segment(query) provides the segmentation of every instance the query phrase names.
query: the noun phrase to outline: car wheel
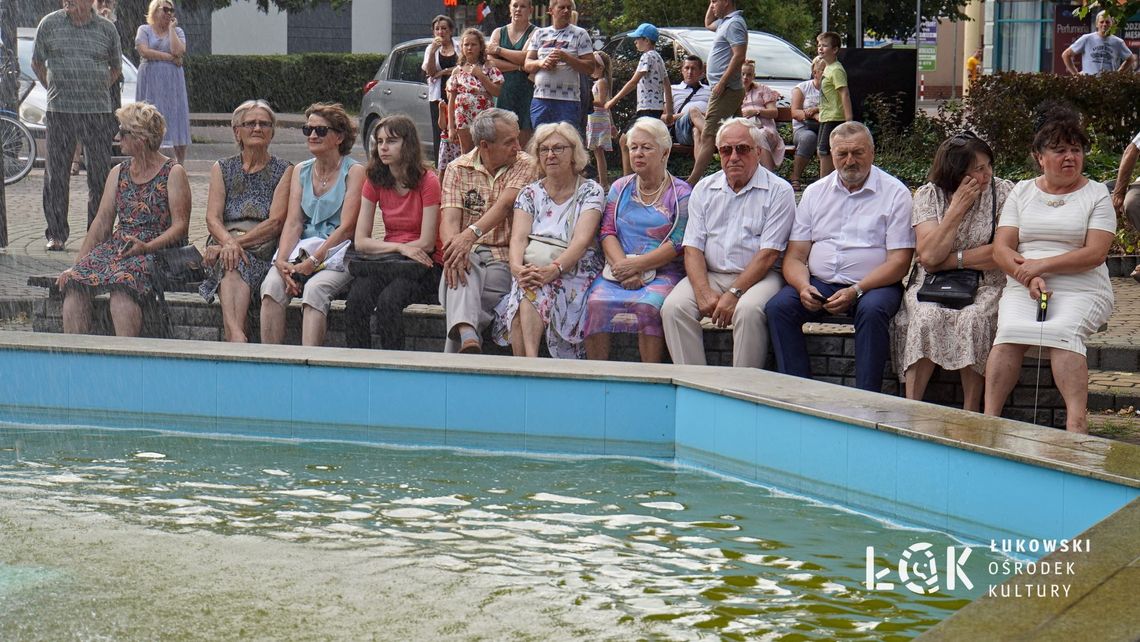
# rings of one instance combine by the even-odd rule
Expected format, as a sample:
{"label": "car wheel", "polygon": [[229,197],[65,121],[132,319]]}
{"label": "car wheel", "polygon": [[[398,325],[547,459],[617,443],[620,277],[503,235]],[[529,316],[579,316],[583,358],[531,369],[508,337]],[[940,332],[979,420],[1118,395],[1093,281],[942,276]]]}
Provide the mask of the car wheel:
{"label": "car wheel", "polygon": [[367,119],[364,129],[364,137],[362,142],[366,156],[370,156],[371,149],[371,145],[375,138],[375,130],[377,125],[381,119],[376,115],[372,115]]}

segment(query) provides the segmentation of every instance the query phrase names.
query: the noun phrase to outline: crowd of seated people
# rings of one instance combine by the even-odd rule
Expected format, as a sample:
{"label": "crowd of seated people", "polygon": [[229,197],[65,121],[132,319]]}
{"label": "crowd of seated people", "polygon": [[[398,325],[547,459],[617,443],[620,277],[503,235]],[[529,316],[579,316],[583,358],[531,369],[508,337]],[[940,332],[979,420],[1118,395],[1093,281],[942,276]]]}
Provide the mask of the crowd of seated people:
{"label": "crowd of seated people", "polygon": [[[310,105],[303,130],[312,157],[294,167],[269,153],[276,117],[268,104],[249,100],[234,111],[232,123],[239,154],[214,164],[208,196],[205,298],[220,297],[227,341],[246,341],[246,312],[259,296],[262,343],[282,343],[286,333],[286,307],[295,296],[302,301],[302,344],[323,345],[331,300],[347,296],[346,335],[352,347],[371,347],[374,332],[385,350],[404,348],[402,309],[411,302],[443,304],[447,353],[480,353],[485,335],[521,356],[537,356],[543,343],[552,357],[607,359],[613,334],[635,333],[642,361],[705,364],[702,319],[733,331],[733,366],[764,368],[771,345],[776,371],[812,377],[802,324],[829,315],[848,315],[855,328],[855,385],[879,392],[888,358],[905,383],[907,398],[921,399],[935,366],[961,373],[965,408],[999,414],[1029,351],[1046,353],[1066,405],[1069,430],[1084,432],[1088,377],[1084,342],[1112,313],[1113,298],[1104,263],[1115,229],[1114,202],[1106,187],[1082,175],[1088,139],[1074,110],[1056,105],[1041,113],[1031,151],[1042,174],[1016,185],[993,176],[993,152],[983,140],[965,131],[940,144],[926,183],[913,194],[902,182],[876,166],[873,134],[858,121],[839,124],[828,135],[835,172],[808,186],[797,205],[791,185],[766,167],[768,134],[754,118],[732,118],[721,124],[715,139],[722,168],[692,187],[666,169],[673,135],[661,119],[642,117],[622,136],[632,173],[614,181],[608,192],[582,174],[589,157],[577,128],[564,122],[539,125],[523,152],[517,114],[496,107],[480,111],[468,125],[472,149],[451,163],[442,181],[424,161],[415,126],[406,116],[388,116],[376,129],[367,167],[349,157],[356,126],[339,104]],[[136,336],[141,328],[140,300],[149,292],[155,250],[185,242],[190,206],[185,171],[156,150],[164,128],[161,114],[142,102],[118,110],[124,149],[132,158],[110,173],[97,219],[73,267],[60,276],[66,332],[88,332],[92,294],[109,290],[116,333]],[[924,295],[924,283],[960,271],[977,275],[965,305],[950,305]],[[1049,296],[1049,314],[1039,321],[1041,295]]]}

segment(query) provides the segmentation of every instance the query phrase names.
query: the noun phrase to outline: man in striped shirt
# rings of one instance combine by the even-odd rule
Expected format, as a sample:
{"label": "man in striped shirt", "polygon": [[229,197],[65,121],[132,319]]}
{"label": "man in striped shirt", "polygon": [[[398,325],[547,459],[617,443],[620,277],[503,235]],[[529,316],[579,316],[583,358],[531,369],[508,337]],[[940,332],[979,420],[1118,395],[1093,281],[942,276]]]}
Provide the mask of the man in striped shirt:
{"label": "man in striped shirt", "polygon": [[88,227],[95,218],[110,166],[111,142],[108,138],[108,123],[112,113],[112,104],[109,88],[116,83],[121,74],[121,51],[117,32],[112,22],[94,12],[90,0],[63,0],[62,9],[46,15],[38,26],[32,60],[33,69],[39,81],[47,90],[46,138],[47,168],[43,193],[44,214],[47,221],[47,250],[62,250],[69,235],[68,212],[70,179],[69,166],[77,143],[82,144],[86,155],[88,194]]}

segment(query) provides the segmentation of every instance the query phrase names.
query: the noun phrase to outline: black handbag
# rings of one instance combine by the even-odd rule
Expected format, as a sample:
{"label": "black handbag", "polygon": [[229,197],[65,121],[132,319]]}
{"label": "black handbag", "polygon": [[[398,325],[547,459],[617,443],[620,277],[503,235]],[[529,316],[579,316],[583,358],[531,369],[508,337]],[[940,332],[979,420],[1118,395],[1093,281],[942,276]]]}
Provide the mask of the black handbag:
{"label": "black handbag", "polygon": [[[972,269],[953,269],[927,274],[916,294],[917,301],[939,304],[946,308],[959,310],[973,303],[982,275],[980,271]],[[989,243],[992,243],[996,230],[996,185],[991,181],[991,232]]]}
{"label": "black handbag", "polygon": [[203,257],[194,245],[190,244],[185,246],[164,248],[154,252],[155,270],[155,278],[159,280],[159,284],[163,290],[170,290],[175,284],[202,281],[205,277],[205,273],[202,263]]}

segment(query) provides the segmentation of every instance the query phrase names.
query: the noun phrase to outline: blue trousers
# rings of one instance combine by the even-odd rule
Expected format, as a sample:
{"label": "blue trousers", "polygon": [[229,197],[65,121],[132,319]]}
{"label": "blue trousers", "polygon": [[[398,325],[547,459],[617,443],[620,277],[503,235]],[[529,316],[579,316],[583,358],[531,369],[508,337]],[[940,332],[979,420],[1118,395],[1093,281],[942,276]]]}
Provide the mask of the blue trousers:
{"label": "blue trousers", "polygon": [[550,123],[566,122],[578,129],[580,117],[581,105],[577,100],[560,100],[533,98],[531,102],[530,111],[531,122],[536,130],[542,124]]}
{"label": "blue trousers", "polygon": [[[881,393],[883,372],[889,353],[889,323],[899,308],[903,291],[900,283],[866,291],[848,312],[854,316],[856,386],[861,389]],[[810,365],[802,327],[803,323],[818,319],[828,314],[823,310],[811,312],[802,305],[798,292],[791,286],[784,286],[767,304],[765,309],[772,343],[779,372],[811,379]],[[809,282],[827,298],[848,285],[833,284],[811,277]]]}

